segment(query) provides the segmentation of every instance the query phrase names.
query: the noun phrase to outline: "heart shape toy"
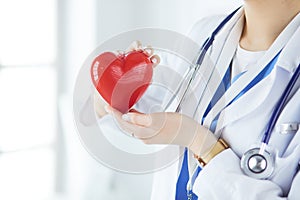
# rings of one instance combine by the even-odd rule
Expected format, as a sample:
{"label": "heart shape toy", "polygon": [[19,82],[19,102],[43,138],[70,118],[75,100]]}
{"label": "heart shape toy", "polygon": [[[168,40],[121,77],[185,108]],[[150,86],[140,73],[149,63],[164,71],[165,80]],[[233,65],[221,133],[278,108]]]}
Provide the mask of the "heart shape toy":
{"label": "heart shape toy", "polygon": [[127,112],[141,97],[144,93],[150,84],[152,79],[153,71],[153,63],[147,54],[142,51],[132,51],[126,54],[115,55],[114,53],[110,52],[105,52],[96,57],[93,62],[90,70],[92,81],[97,90],[105,101],[113,107],[123,113]]}

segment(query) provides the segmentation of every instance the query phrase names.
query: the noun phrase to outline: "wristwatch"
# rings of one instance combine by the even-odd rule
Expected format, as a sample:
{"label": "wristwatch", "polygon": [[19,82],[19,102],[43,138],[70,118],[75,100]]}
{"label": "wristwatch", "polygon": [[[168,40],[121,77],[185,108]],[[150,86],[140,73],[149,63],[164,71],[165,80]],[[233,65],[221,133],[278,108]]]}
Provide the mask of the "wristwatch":
{"label": "wristwatch", "polygon": [[223,139],[219,139],[213,147],[207,152],[202,156],[201,156],[194,154],[194,157],[198,160],[199,164],[203,167],[213,158],[218,154],[224,150],[230,147],[229,146]]}

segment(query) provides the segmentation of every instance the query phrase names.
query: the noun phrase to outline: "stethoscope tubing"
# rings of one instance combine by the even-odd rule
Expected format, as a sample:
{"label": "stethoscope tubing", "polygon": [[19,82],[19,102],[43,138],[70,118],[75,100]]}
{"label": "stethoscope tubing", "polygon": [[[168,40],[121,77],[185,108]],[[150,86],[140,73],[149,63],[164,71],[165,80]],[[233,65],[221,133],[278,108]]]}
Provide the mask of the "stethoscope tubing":
{"label": "stethoscope tubing", "polygon": [[[217,27],[212,33],[210,37],[204,42],[200,50],[200,52],[198,58],[197,58],[195,67],[192,69],[194,69],[192,74],[185,89],[177,107],[175,111],[176,112],[180,112],[181,108],[182,105],[185,99],[191,85],[197,74],[203,62],[205,57],[208,50],[212,45],[216,35],[220,32],[220,31],[235,14],[240,8],[241,7],[239,7],[226,17]],[[207,87],[208,84],[207,84],[204,90],[205,91]],[[198,110],[198,105],[197,108],[194,110]],[[202,98],[201,97],[199,101],[201,101]],[[195,113],[192,115],[195,116]],[[204,93],[203,91],[202,95]]]}
{"label": "stethoscope tubing", "polygon": [[275,107],[270,119],[270,124],[269,122],[265,133],[262,139],[262,143],[268,144],[270,139],[272,130],[273,130],[278,119],[280,115],[280,114],[284,107],[289,97],[291,92],[300,76],[300,64],[299,64],[294,73],[291,79],[288,83],[276,106]]}

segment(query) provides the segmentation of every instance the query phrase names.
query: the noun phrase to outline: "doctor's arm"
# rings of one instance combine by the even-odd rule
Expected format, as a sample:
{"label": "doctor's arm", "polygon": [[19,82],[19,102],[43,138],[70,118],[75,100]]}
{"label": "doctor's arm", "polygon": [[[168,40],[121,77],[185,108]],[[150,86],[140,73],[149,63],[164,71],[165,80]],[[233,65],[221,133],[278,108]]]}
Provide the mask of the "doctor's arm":
{"label": "doctor's arm", "polygon": [[[292,157],[283,158],[280,162],[287,163],[288,167],[283,167],[279,178],[285,179],[287,185],[291,184],[291,188],[289,192],[284,192],[282,188],[274,181],[266,180],[258,180],[244,175],[240,167],[240,158],[235,154],[233,150],[229,148],[216,155],[202,170],[198,176],[193,187],[193,192],[198,195],[199,199],[204,200],[214,200],[225,199],[238,200],[242,199],[249,200],[264,200],[268,199],[277,200],[295,200],[300,198],[300,177],[299,172],[292,182],[285,177],[284,171],[290,171],[290,161],[296,158]],[[205,154],[217,141],[213,134],[207,129],[192,119],[179,113],[160,113],[144,114],[132,112],[124,115],[110,107],[107,107],[107,112],[113,115],[118,123],[120,128],[131,135],[142,140],[145,144],[173,144],[188,147],[194,153],[201,156]],[[299,148],[295,148],[293,155],[300,155],[300,145]]]}
{"label": "doctor's arm", "polygon": [[106,111],[112,115],[116,121],[120,129],[124,132],[137,138],[144,142],[146,144],[170,144],[177,145],[189,148],[193,152],[198,155],[202,155],[214,146],[217,140],[212,132],[191,118],[185,115],[179,113],[173,112],[160,112],[148,114],[144,114],[136,112],[130,112],[126,114],[123,114],[109,106],[106,106]]}
{"label": "doctor's arm", "polygon": [[[283,153],[275,156],[275,170],[270,178],[272,180],[259,180],[246,176],[242,171],[240,165],[240,157],[235,153],[234,148],[230,148],[222,152],[213,158],[202,170],[199,174],[195,182],[193,190],[199,197],[199,199],[207,199],[211,200],[218,199],[227,199],[238,200],[242,199],[257,200],[263,200],[267,199],[278,200],[296,200],[300,199],[300,174],[299,170],[300,154],[300,129],[295,133],[290,133],[294,135]],[[299,114],[300,110],[299,98],[300,96],[300,90],[298,90],[293,97],[285,107],[282,113],[284,113],[278,123],[284,123],[289,121],[300,122]],[[282,140],[284,137],[278,133],[278,135]]]}
{"label": "doctor's arm", "polygon": [[299,199],[300,195],[300,176],[299,172],[295,177],[292,183],[290,191],[288,195],[283,194],[283,191],[281,187],[275,183],[269,180],[260,180],[249,177],[244,175],[240,167],[240,159],[231,149],[227,149],[219,154],[206,165],[202,170],[198,176],[194,185],[193,191],[198,195],[199,199],[208,199],[212,200],[217,199],[231,199],[260,200],[270,199],[275,200],[284,200],[282,199],[294,200]]}

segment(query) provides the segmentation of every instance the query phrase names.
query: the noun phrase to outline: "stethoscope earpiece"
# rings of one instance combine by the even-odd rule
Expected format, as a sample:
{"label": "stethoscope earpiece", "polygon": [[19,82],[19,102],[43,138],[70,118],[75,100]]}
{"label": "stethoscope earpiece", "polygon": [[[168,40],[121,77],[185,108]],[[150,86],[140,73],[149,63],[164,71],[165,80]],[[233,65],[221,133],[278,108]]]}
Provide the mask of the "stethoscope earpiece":
{"label": "stethoscope earpiece", "polygon": [[272,155],[269,151],[265,150],[264,149],[261,153],[260,150],[262,150],[258,147],[249,150],[243,154],[241,161],[241,168],[244,173],[249,176],[258,179],[265,179],[269,178],[272,174],[274,170],[275,161],[274,159],[274,155]]}

